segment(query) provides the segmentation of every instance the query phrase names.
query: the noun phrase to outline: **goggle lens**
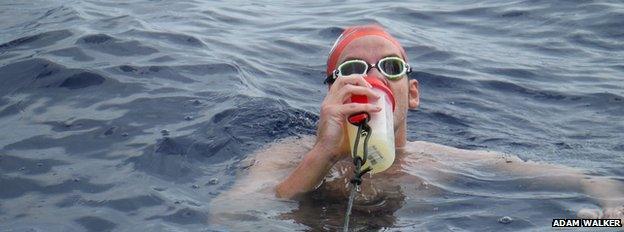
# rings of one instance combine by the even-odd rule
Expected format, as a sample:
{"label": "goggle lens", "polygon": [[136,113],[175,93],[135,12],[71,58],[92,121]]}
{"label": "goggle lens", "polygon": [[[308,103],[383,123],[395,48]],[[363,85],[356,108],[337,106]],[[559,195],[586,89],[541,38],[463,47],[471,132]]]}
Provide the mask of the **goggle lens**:
{"label": "goggle lens", "polygon": [[394,57],[389,57],[383,59],[379,61],[378,66],[379,64],[379,69],[382,73],[383,74],[390,79],[398,78],[404,74],[406,70],[404,61],[398,58]]}
{"label": "goggle lens", "polygon": [[368,70],[368,66],[365,61],[352,60],[351,61],[347,61],[340,65],[339,68],[340,75],[345,76],[351,75],[354,74],[365,74]]}

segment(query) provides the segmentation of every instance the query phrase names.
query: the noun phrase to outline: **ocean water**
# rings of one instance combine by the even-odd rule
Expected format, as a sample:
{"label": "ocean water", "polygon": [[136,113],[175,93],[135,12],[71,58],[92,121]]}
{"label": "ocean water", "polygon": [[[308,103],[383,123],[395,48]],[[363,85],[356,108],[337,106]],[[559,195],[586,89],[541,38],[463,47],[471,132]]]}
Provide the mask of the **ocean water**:
{"label": "ocean water", "polygon": [[[321,1],[304,3],[288,1],[167,1],[163,0],[93,1],[32,0],[0,2],[0,200],[0,231],[197,231],[218,229],[208,223],[209,201],[229,189],[245,165],[240,161],[264,145],[285,137],[314,134],[319,108],[327,87],[323,85],[325,63],[331,44],[345,26],[379,22],[404,45],[414,70],[409,76],[420,81],[421,107],[408,113],[408,140],[423,140],[461,148],[493,150],[517,155],[524,160],[566,165],[586,170],[595,175],[624,180],[624,4],[619,1],[520,0],[516,1]],[[430,215],[417,213],[394,216],[405,219],[428,218],[426,223],[415,225],[417,229],[444,230],[537,230],[551,228],[545,215],[570,216],[562,210],[572,204],[589,204],[586,196],[561,194],[567,206],[550,199],[504,201],[494,197],[439,206],[449,214]],[[497,204],[509,204],[493,215],[520,218],[509,224],[495,223],[496,217],[483,216],[482,207]],[[412,225],[388,226],[381,229],[398,230]],[[284,229],[297,222],[283,220]],[[530,208],[537,213],[515,214]],[[323,219],[308,218],[314,223],[322,223]]]}

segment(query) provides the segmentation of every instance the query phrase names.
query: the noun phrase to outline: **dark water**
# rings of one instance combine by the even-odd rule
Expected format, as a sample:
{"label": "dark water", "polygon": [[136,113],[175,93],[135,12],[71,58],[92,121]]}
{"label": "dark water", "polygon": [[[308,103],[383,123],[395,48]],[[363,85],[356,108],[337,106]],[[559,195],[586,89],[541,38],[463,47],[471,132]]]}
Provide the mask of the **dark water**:
{"label": "dark water", "polygon": [[[321,82],[329,48],[344,26],[375,22],[384,25],[405,47],[415,72],[410,75],[421,83],[421,109],[409,113],[409,140],[424,140],[469,149],[486,149],[517,154],[520,158],[584,168],[595,174],[624,178],[624,15],[622,1],[420,1],[397,3],[393,1],[299,3],[263,1],[142,1],[4,1],[0,6],[0,124],[0,231],[96,231],[211,230],[205,219],[209,213],[207,202],[230,187],[241,166],[238,161],[263,144],[288,136],[313,133],[321,101],[327,89]],[[546,215],[565,216],[562,205],[549,200],[505,201],[500,213],[484,214],[478,208],[498,203],[490,197],[433,205],[450,214],[431,216],[415,213],[396,220],[397,228],[426,228],[432,230],[511,230],[545,228]],[[499,218],[491,215],[511,215],[521,219],[507,225],[494,222]],[[410,218],[430,218],[425,222],[409,224]],[[570,196],[568,202],[581,202],[577,196]]]}

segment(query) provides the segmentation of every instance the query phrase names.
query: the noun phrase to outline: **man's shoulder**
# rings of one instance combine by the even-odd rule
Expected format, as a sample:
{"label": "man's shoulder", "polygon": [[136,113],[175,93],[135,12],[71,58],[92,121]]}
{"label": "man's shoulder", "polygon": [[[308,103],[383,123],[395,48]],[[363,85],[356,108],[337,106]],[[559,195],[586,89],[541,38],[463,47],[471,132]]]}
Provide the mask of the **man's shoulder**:
{"label": "man's shoulder", "polygon": [[473,150],[457,148],[452,146],[425,141],[411,141],[406,144],[405,150],[410,153],[419,153],[435,155],[456,156],[454,155],[461,156],[465,158],[473,157],[475,158],[498,157],[502,155],[502,153],[494,151],[488,150]]}
{"label": "man's shoulder", "polygon": [[267,144],[257,150],[252,154],[248,155],[246,159],[253,159],[256,166],[263,166],[267,168],[276,168],[278,169],[290,166],[297,163],[314,145],[315,137],[310,135],[301,135],[299,136],[294,136],[283,138]]}
{"label": "man's shoulder", "polygon": [[256,151],[256,154],[271,153],[292,153],[302,151],[306,151],[310,150],[313,146],[315,141],[315,136],[309,135],[298,135],[279,139],[267,144],[266,144]]}

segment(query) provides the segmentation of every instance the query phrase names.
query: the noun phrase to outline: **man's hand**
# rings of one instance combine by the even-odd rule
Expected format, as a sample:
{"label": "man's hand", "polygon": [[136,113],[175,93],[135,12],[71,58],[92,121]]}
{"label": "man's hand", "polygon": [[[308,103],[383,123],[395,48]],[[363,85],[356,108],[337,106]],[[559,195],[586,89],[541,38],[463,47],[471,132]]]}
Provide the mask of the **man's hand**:
{"label": "man's hand", "polygon": [[371,89],[371,85],[365,81],[362,75],[352,75],[338,78],[330,88],[321,106],[320,118],[317,130],[317,141],[313,148],[304,156],[302,160],[292,173],[276,187],[276,196],[282,198],[295,198],[318,187],[333,165],[344,155],[348,155],[348,143],[346,140],[346,118],[353,114],[363,112],[377,112],[382,110],[373,104],[349,103],[352,95],[363,95],[373,99],[379,98]]}
{"label": "man's hand", "polygon": [[324,100],[321,105],[320,118],[317,130],[317,141],[315,145],[328,154],[333,162],[340,160],[343,156],[349,153],[349,147],[346,134],[346,118],[354,114],[364,112],[378,112],[382,109],[372,104],[351,103],[350,98],[354,95],[364,95],[375,100],[380,97],[371,90],[371,85],[364,79],[364,75],[350,75],[337,78],[329,90]]}
{"label": "man's hand", "polygon": [[619,206],[621,207],[613,207],[605,208],[601,210],[597,209],[590,209],[586,208],[581,210],[577,213],[577,217],[584,219],[618,219],[622,220],[623,223],[624,221],[624,206]]}

